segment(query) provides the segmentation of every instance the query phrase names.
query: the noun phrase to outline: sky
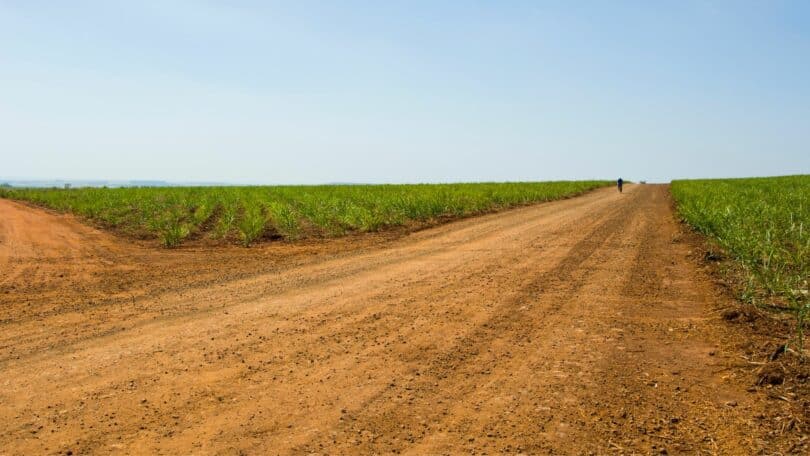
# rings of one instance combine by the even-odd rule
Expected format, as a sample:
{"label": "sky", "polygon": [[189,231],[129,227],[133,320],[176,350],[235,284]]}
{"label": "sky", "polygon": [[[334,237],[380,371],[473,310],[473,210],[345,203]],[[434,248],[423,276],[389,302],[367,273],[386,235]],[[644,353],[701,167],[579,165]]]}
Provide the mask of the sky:
{"label": "sky", "polygon": [[148,179],[189,182],[202,181],[254,184],[370,183],[557,180],[622,177],[653,182],[682,178],[810,174],[810,2],[804,1],[441,1],[164,1],[80,1],[0,0],[0,179]]}

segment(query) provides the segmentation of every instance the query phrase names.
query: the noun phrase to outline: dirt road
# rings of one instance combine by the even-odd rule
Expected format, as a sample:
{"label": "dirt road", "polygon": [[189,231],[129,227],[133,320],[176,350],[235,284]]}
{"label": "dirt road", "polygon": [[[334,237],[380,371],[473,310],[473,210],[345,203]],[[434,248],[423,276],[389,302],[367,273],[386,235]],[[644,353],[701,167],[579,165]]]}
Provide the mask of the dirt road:
{"label": "dirt road", "polygon": [[665,186],[630,186],[623,195],[606,188],[581,197],[462,220],[408,235],[363,237],[318,243],[240,248],[162,250],[126,242],[80,224],[73,219],[0,199],[0,454],[87,453],[271,454],[280,453],[515,453],[548,454],[681,453],[750,454],[768,445],[766,429],[753,419],[768,405],[732,367],[739,359],[728,342],[737,335],[714,312],[725,298],[687,256],[690,246],[680,241]]}

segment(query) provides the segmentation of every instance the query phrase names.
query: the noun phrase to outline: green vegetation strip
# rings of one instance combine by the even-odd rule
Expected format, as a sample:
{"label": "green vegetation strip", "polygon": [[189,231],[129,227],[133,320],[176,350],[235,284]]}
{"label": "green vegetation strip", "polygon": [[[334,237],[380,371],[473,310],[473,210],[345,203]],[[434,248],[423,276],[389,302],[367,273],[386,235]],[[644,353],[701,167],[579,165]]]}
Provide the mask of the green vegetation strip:
{"label": "green vegetation strip", "polygon": [[699,231],[711,237],[741,265],[747,279],[742,295],[743,299],[758,305],[775,303],[796,313],[797,329],[800,342],[805,320],[810,309],[810,299],[808,295],[808,281],[810,277],[810,175],[766,178],[673,181],[671,190],[682,218]]}
{"label": "green vegetation strip", "polygon": [[185,238],[204,236],[237,241],[246,246],[262,238],[280,238],[292,240],[304,237],[331,237],[353,232],[366,232],[443,218],[455,218],[533,203],[570,197],[612,183],[607,181],[560,181],[554,182],[388,185],[262,186],[240,187],[173,187],[46,189],[0,189],[0,197],[23,200],[57,210],[74,213],[123,233],[146,238],[157,238],[167,247],[178,246]]}

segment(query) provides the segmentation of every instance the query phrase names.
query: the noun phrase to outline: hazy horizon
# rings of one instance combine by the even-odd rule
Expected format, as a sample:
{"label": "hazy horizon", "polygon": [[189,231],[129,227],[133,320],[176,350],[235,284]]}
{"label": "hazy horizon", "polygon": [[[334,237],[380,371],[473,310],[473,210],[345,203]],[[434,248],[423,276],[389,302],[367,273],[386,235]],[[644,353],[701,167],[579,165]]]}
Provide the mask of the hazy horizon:
{"label": "hazy horizon", "polygon": [[[347,185],[394,185],[427,184],[478,183],[497,183],[543,182],[551,180],[535,181],[436,181],[431,182],[421,181],[389,183],[385,182],[361,182],[341,181],[314,183],[288,183],[284,184],[268,182],[238,182],[216,181],[182,181],[142,179],[8,179],[0,177],[0,185],[10,184],[14,187],[60,187],[65,184],[70,184],[74,187],[133,187],[137,186],[144,187],[223,186],[274,186],[278,185],[291,186]],[[794,174],[792,175],[768,175],[712,177],[707,179],[734,179],[788,177],[793,176],[803,176],[808,174]],[[627,183],[636,184],[642,181],[647,184],[668,184],[675,180],[706,179],[704,178],[677,178],[667,181],[654,181],[631,178],[622,178]],[[612,177],[596,177],[588,179],[565,179],[571,181],[600,180],[614,180]]]}
{"label": "hazy horizon", "polygon": [[0,149],[3,180],[220,182],[230,184],[288,184],[583,180],[624,178],[658,183],[683,178],[772,176],[810,173],[810,3],[796,1],[760,2],[587,3],[509,2],[302,2],[270,4],[250,0],[223,5],[197,1],[119,3],[86,1],[75,3],[6,2],[0,6]]}

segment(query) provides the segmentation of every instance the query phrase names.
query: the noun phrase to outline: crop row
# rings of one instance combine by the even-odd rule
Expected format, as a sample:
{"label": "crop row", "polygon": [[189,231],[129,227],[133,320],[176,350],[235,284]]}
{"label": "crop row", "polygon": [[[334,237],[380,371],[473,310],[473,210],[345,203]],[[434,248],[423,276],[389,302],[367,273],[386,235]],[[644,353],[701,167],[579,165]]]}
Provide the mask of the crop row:
{"label": "crop row", "polygon": [[786,308],[796,314],[800,341],[805,320],[810,312],[810,300],[808,296],[808,281],[810,277],[810,175],[766,178],[673,181],[671,189],[682,218],[701,232],[711,237],[741,265],[746,280],[741,297],[752,303]]}
{"label": "crop row", "polygon": [[176,246],[189,237],[207,237],[236,241],[246,246],[263,238],[278,238],[292,240],[304,237],[326,237],[339,236],[349,232],[367,232],[445,217],[460,217],[510,207],[572,196],[608,184],[604,181],[558,181],[558,182],[386,185],[265,186],[235,187],[167,187],[44,189],[0,189],[0,197],[24,200],[56,210],[74,213],[122,233],[145,238],[157,238],[167,247]]}

